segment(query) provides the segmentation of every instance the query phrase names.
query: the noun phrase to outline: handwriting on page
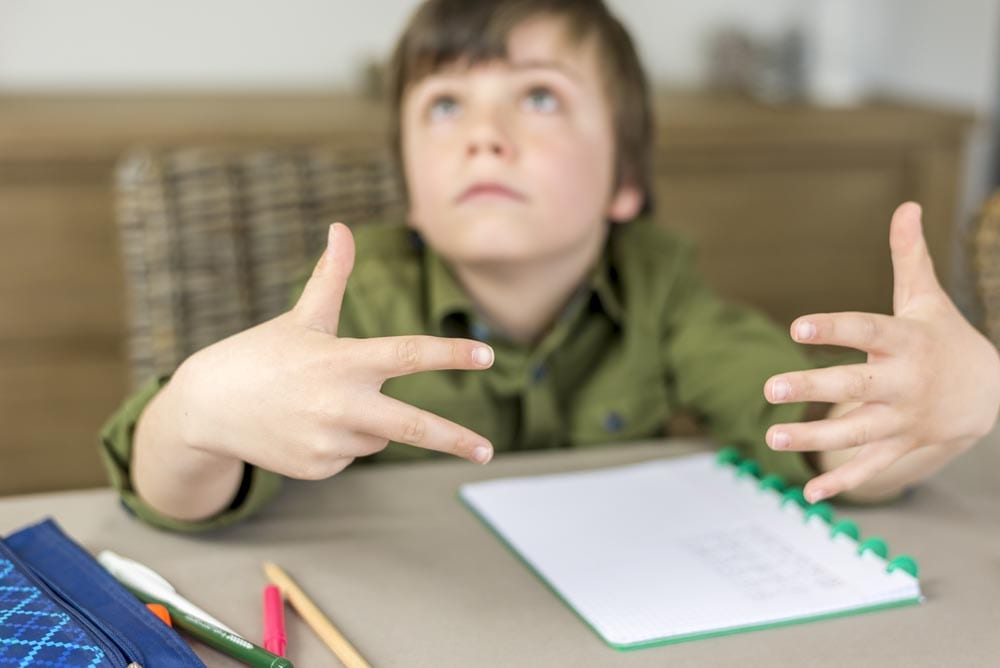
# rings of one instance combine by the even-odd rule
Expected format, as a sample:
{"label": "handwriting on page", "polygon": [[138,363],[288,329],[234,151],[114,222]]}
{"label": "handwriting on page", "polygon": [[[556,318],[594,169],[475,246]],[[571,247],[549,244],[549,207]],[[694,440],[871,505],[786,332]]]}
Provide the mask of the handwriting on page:
{"label": "handwriting on page", "polygon": [[741,590],[746,595],[755,600],[766,600],[778,596],[801,596],[843,587],[844,583],[840,578],[791,544],[761,526],[750,526],[745,528],[711,532],[687,537],[684,542],[685,548],[697,555],[704,564]]}

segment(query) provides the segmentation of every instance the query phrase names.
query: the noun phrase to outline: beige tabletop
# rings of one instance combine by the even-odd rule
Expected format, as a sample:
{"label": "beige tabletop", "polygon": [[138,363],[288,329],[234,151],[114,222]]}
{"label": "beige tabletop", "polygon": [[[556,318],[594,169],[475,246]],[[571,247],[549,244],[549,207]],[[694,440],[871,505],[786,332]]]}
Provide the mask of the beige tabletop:
{"label": "beige tabletop", "polygon": [[[287,570],[374,666],[474,667],[479,666],[986,666],[1000,663],[1000,430],[904,500],[876,508],[841,508],[838,514],[858,520],[865,533],[885,536],[892,550],[917,556],[926,604],[761,631],[626,652],[609,648],[455,499],[459,483],[486,478],[606,466],[689,452],[706,447],[702,442],[678,441],[500,456],[486,468],[453,459],[406,465],[356,466],[326,482],[289,483],[281,497],[258,518],[235,528],[195,538],[153,530],[126,515],[108,489],[0,499],[0,532],[5,534],[50,514],[92,553],[108,548],[148,564],[172,582],[180,592],[252,640],[260,641],[261,561],[272,560]],[[302,621],[288,611],[289,656],[298,668],[340,665]],[[241,665],[197,643],[194,648],[210,667]]]}

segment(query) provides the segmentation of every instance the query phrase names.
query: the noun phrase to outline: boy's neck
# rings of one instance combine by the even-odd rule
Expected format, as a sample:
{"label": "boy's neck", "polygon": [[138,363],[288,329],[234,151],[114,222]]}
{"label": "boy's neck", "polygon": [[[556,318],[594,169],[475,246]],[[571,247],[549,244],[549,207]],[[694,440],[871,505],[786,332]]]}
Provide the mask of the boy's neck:
{"label": "boy's neck", "polygon": [[491,327],[495,327],[511,340],[520,344],[535,344],[546,334],[595,265],[603,249],[604,240],[603,236],[597,245],[566,257],[513,265],[473,265],[451,264],[452,268],[459,282],[472,299]]}

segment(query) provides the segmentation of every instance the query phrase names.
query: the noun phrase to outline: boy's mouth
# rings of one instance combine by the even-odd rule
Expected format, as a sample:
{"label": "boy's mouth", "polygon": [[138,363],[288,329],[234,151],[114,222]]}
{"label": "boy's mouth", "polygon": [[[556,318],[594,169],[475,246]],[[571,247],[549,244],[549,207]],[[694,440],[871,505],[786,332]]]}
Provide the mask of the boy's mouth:
{"label": "boy's mouth", "polygon": [[474,183],[465,189],[456,199],[456,203],[460,204],[474,199],[483,198],[493,198],[508,199],[518,201],[525,201],[526,197],[518,191],[508,187],[501,183],[484,181]]}

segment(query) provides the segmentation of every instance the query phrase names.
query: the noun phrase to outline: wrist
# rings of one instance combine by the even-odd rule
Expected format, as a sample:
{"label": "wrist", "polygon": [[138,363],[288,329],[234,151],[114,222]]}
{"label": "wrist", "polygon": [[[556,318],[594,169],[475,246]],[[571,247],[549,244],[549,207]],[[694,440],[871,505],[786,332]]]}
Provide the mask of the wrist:
{"label": "wrist", "polygon": [[164,516],[183,521],[197,520],[217,514],[230,503],[242,480],[244,465],[242,461],[199,448],[186,442],[182,434],[185,430],[182,425],[187,418],[180,398],[183,394],[181,380],[183,375],[175,374],[147,407],[137,424],[134,436],[130,475],[133,489],[151,508]]}
{"label": "wrist", "polygon": [[212,430],[206,422],[201,408],[206,405],[204,397],[205,393],[201,388],[207,373],[207,368],[202,362],[204,351],[199,351],[183,361],[175,371],[170,381],[164,389],[165,411],[176,428],[176,445],[185,451],[185,457],[197,462],[201,466],[213,468],[240,461],[222,451],[223,441],[213,435]]}

